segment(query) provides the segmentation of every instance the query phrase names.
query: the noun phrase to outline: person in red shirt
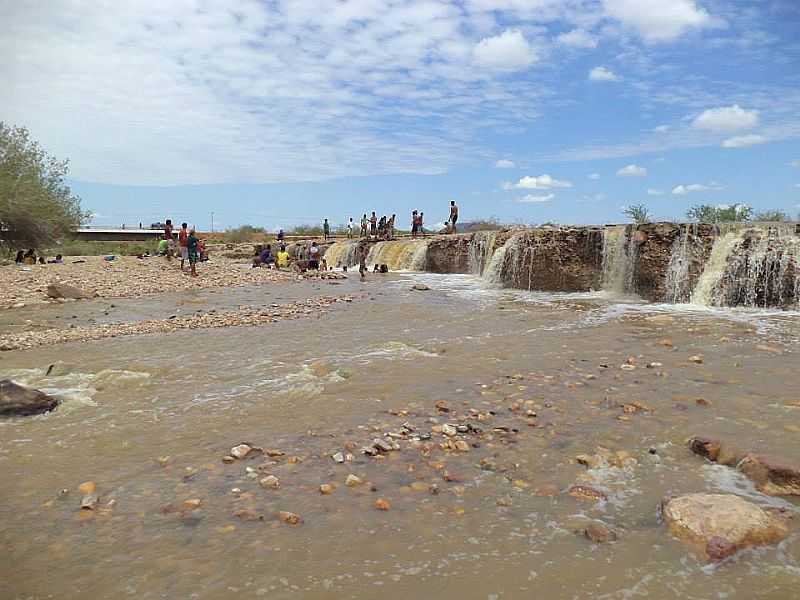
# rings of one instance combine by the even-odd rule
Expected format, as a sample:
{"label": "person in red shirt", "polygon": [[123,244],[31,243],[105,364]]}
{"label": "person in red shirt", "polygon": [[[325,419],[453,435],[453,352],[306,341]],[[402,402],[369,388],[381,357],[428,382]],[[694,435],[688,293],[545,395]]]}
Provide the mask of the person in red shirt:
{"label": "person in red shirt", "polygon": [[181,226],[178,236],[178,242],[180,251],[181,261],[181,265],[180,265],[182,272],[184,269],[185,261],[188,260],[188,225],[184,222]]}

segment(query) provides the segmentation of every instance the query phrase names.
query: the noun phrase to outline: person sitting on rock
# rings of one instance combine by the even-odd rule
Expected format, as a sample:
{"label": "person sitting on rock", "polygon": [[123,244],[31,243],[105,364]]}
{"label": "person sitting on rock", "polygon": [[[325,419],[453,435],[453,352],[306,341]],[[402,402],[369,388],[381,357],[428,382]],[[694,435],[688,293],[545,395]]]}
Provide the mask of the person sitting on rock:
{"label": "person sitting on rock", "polygon": [[278,268],[287,268],[289,264],[289,255],[287,251],[285,245],[281,245],[277,254],[276,264]]}
{"label": "person sitting on rock", "polygon": [[29,249],[25,254],[23,258],[23,264],[28,265],[36,265],[36,255],[34,249]]}
{"label": "person sitting on rock", "polygon": [[46,261],[50,264],[63,264],[62,254],[57,254],[55,258],[52,260]]}
{"label": "person sitting on rock", "polygon": [[261,267],[265,266],[271,268],[275,261],[272,255],[271,245],[267,244],[261,251],[259,255],[253,260],[253,267]]}
{"label": "person sitting on rock", "polygon": [[24,263],[25,252],[23,250],[19,250],[16,255],[15,259],[15,263],[16,265],[20,265]]}

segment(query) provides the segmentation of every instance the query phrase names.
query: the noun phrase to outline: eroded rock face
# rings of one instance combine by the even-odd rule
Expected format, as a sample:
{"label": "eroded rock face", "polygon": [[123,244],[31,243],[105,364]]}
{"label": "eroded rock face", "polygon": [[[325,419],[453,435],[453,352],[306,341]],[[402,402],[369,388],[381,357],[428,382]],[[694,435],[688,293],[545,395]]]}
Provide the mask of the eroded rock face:
{"label": "eroded rock face", "polygon": [[59,283],[47,285],[46,294],[51,298],[57,299],[61,298],[68,299],[87,299],[93,296],[76,287],[67,284]]}
{"label": "eroded rock face", "polygon": [[58,404],[58,400],[38,390],[20,386],[9,379],[0,380],[0,416],[26,416],[44,413],[53,410]]}
{"label": "eroded rock face", "polygon": [[788,529],[785,519],[737,496],[728,494],[705,494],[700,493],[681,496],[666,500],[663,506],[663,517],[670,531],[675,537],[689,545],[702,556],[709,560],[720,560],[740,550],[753,546],[771,545],[779,542],[788,535]]}

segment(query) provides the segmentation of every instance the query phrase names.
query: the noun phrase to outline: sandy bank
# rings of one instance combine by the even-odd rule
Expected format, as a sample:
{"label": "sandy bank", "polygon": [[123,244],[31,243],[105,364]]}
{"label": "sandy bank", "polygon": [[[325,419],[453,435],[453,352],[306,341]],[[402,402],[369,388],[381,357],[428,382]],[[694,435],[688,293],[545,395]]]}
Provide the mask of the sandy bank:
{"label": "sandy bank", "polygon": [[348,295],[341,296],[324,296],[283,304],[273,304],[269,308],[244,306],[232,311],[216,312],[181,317],[109,324],[87,327],[57,328],[4,335],[0,336],[0,352],[70,342],[82,342],[117,337],[158,333],[163,334],[185,329],[196,329],[260,325],[288,319],[312,318],[320,315],[324,310],[337,303],[344,302],[352,302],[353,297]]}
{"label": "sandy bank", "polygon": [[13,265],[0,267],[0,308],[11,308],[53,302],[46,294],[47,285],[55,283],[67,283],[102,298],[124,298],[139,297],[157,293],[216,287],[238,286],[257,283],[276,283],[296,280],[296,273],[264,269],[250,269],[245,260],[236,260],[215,256],[208,262],[198,265],[199,277],[193,278],[181,272],[179,260],[168,261],[161,257],[138,259],[134,257],[121,257],[109,262],[98,256],[84,257],[65,257],[65,264],[36,265],[22,268]]}

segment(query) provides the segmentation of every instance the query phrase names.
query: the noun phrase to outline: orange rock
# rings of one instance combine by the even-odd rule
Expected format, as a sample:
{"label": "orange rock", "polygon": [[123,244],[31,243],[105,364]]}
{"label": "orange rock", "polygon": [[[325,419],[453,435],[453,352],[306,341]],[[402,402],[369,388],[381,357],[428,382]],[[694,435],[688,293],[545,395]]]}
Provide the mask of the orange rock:
{"label": "orange rock", "polygon": [[391,506],[389,501],[383,498],[379,498],[375,501],[374,505],[377,510],[385,511],[389,510]]}
{"label": "orange rock", "polygon": [[92,481],[87,481],[79,485],[78,490],[81,494],[86,495],[92,494],[96,492],[96,483]]}

